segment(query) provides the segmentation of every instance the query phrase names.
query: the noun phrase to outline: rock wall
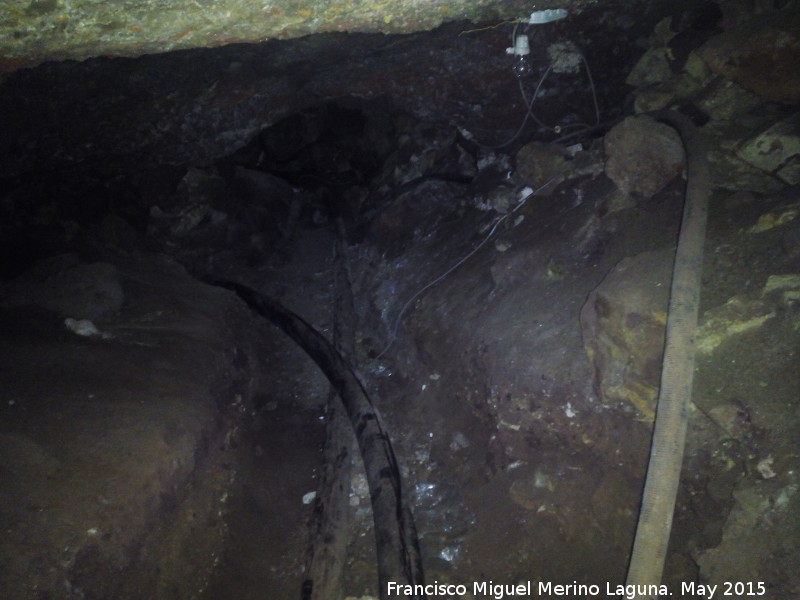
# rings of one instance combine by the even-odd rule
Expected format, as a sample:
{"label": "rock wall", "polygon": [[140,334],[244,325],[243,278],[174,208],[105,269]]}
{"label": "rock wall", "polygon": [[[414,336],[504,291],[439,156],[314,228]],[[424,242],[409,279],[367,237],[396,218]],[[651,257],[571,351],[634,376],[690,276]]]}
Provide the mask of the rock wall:
{"label": "rock wall", "polygon": [[201,591],[215,562],[215,557],[225,533],[226,492],[236,474],[230,463],[240,414],[249,394],[241,364],[247,348],[240,342],[229,296],[192,280],[182,269],[162,259],[116,255],[101,262],[85,262],[75,255],[60,255],[3,284],[0,294],[0,386],[3,390],[0,435],[0,461],[3,473],[0,518],[4,524],[4,542],[0,548],[0,572],[4,598],[174,598],[175,589]]}

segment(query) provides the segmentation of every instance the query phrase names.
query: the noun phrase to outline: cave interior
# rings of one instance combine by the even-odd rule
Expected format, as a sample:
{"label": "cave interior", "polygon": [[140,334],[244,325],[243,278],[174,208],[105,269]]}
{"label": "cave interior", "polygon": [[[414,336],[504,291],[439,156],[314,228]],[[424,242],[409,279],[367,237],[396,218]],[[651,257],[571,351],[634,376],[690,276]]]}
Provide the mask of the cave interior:
{"label": "cave interior", "polygon": [[[229,291],[200,281],[199,273],[246,284],[297,313],[336,346],[368,391],[395,450],[405,496],[413,512],[427,583],[464,584],[467,598],[480,598],[473,582],[599,585],[623,585],[641,502],[659,390],[670,287],[687,179],[680,137],[644,113],[671,108],[691,119],[704,143],[711,175],[693,386],[683,463],[662,582],[677,597],[696,597],[732,581],[731,595],[789,600],[800,598],[800,193],[800,10],[796,2],[597,2],[548,23],[448,21],[432,30],[403,33],[321,32],[295,38],[122,57],[53,61],[3,74],[0,80],[0,390],[0,584],[7,599],[139,599],[386,598],[378,582],[370,492],[353,432],[329,381],[299,346]],[[530,54],[507,53],[516,34],[529,36]]]}

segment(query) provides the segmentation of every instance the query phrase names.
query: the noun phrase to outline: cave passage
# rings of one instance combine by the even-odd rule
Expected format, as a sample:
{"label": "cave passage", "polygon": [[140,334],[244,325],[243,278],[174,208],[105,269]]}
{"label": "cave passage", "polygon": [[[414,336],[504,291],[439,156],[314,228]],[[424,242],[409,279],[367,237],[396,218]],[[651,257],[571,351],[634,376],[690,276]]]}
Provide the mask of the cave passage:
{"label": "cave passage", "polygon": [[[353,374],[350,384],[368,394],[384,429],[372,441],[390,439],[404,498],[413,513],[426,582],[465,586],[460,598],[480,597],[473,584],[623,585],[641,501],[660,378],[669,288],[685,190],[683,146],[674,131],[645,114],[670,109],[693,121],[708,151],[711,186],[693,388],[682,473],[662,583],[677,597],[729,580],[762,585],[768,597],[788,600],[800,594],[795,557],[800,539],[797,481],[799,266],[796,1],[754,8],[744,1],[594,3],[548,24],[448,22],[432,31],[403,34],[319,33],[296,39],[123,58],[52,62],[10,73],[0,79],[0,478],[0,580],[9,599],[376,599],[389,593],[380,587],[372,507],[381,473],[369,483],[356,440],[330,382],[302,349],[235,295],[194,275],[225,279],[251,300],[272,298],[328,341]],[[506,54],[513,33],[529,36],[529,55]]]}

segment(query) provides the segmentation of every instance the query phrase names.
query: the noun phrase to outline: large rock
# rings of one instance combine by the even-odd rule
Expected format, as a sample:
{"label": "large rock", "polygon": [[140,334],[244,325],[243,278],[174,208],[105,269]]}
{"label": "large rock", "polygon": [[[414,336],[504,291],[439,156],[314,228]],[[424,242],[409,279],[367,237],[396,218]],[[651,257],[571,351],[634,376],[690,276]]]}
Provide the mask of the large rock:
{"label": "large rock", "polygon": [[759,582],[763,580],[776,597],[792,597],[797,588],[793,581],[797,578],[784,561],[775,559],[780,556],[796,556],[800,549],[798,520],[792,517],[800,508],[800,485],[795,481],[786,485],[764,485],[764,482],[744,482],[733,494],[735,504],[722,532],[722,540],[717,547],[697,552],[696,560],[704,580],[710,584],[724,585],[728,581],[753,582],[740,584],[746,588],[752,585],[755,593]]}
{"label": "large rock", "polygon": [[782,174],[786,183],[795,184],[800,182],[800,178],[793,177],[779,170],[793,159],[797,159],[800,154],[800,112],[778,121],[769,127],[741,143],[737,150],[737,155],[751,165],[768,172]]}
{"label": "large rock", "polygon": [[682,142],[675,130],[646,116],[634,116],[627,118],[612,129],[606,136],[604,142],[606,157],[606,173],[624,193],[651,197],[682,171],[684,163]]}
{"label": "large rock", "polygon": [[800,13],[796,11],[775,11],[758,17],[713,38],[704,44],[698,51],[699,56],[707,63],[714,72],[727,78],[767,100],[780,101],[796,101],[800,99],[800,75],[796,66],[800,63]]}
{"label": "large rock", "polygon": [[633,407],[644,419],[653,419],[661,371],[668,298],[671,279],[674,250],[667,249],[640,254],[634,257],[623,259],[589,295],[580,315],[584,344],[595,372],[595,389],[604,404]]}
{"label": "large rock", "polygon": [[[225,499],[232,480],[230,443],[238,425],[219,408],[240,405],[247,391],[241,384],[233,350],[242,343],[234,333],[230,296],[200,283],[166,261],[127,260],[114,266],[73,265],[63,287],[80,274],[105,273],[106,281],[121,282],[126,289],[125,308],[105,316],[100,336],[69,327],[52,312],[34,304],[0,307],[0,385],[4,396],[0,411],[0,522],[4,523],[0,552],[0,577],[4,598],[109,598],[126,599],[175,597],[177,588],[187,593],[204,588],[225,535]],[[70,303],[63,307],[74,315],[77,309]]]}
{"label": "large rock", "polygon": [[739,115],[746,114],[756,108],[761,102],[759,97],[729,80],[722,77],[714,77],[702,90],[695,100],[697,106],[707,114],[712,120],[727,121]]}

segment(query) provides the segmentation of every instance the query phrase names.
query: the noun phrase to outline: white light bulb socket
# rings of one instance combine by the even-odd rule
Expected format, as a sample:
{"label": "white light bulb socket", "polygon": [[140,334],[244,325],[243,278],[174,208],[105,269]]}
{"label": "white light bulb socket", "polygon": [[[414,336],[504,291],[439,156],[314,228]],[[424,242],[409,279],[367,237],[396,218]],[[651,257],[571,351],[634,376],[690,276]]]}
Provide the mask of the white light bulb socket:
{"label": "white light bulb socket", "polygon": [[518,35],[515,40],[515,44],[513,50],[513,54],[517,56],[527,56],[530,52],[529,39],[527,35]]}

